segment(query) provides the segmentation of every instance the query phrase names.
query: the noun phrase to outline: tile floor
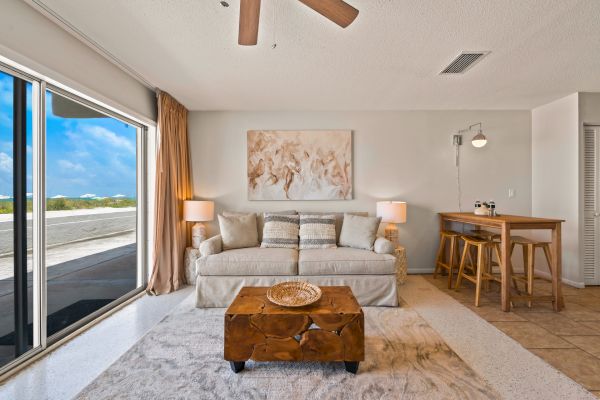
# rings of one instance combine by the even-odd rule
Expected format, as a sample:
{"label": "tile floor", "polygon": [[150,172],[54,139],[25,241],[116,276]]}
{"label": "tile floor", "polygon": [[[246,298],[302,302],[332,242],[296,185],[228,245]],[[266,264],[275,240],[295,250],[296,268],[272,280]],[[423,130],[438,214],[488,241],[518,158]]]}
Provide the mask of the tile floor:
{"label": "tile floor", "polygon": [[[526,303],[515,303],[512,311],[508,313],[500,311],[500,301],[499,286],[493,284],[489,292],[482,291],[481,307],[474,307],[474,285],[468,282],[464,282],[460,291],[448,290],[446,276],[433,279],[433,275],[425,275],[426,279],[437,287],[469,308],[479,316],[492,324],[526,348],[586,388],[600,398],[600,287],[591,287],[579,289],[563,285],[563,292],[565,299],[565,309],[559,313],[554,313],[550,302],[535,302],[529,309]],[[536,279],[534,289],[536,294],[551,294],[551,282]]]}

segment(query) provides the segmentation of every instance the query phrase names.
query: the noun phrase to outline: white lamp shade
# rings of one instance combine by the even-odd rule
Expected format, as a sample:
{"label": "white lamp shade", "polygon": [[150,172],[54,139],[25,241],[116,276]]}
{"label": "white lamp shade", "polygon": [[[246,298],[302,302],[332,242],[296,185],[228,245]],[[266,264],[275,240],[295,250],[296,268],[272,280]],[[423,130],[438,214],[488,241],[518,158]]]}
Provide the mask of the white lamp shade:
{"label": "white lamp shade", "polygon": [[377,216],[382,218],[382,222],[393,223],[406,223],[406,212],[407,206],[406,202],[396,201],[383,201],[381,202],[377,202]]}
{"label": "white lamp shade", "polygon": [[477,148],[480,148],[485,146],[487,142],[487,138],[483,134],[481,130],[473,137],[472,141],[472,145]]}
{"label": "white lamp shade", "polygon": [[214,218],[214,201],[208,201],[185,200],[184,203],[184,220],[189,221],[201,222],[206,221],[212,221]]}

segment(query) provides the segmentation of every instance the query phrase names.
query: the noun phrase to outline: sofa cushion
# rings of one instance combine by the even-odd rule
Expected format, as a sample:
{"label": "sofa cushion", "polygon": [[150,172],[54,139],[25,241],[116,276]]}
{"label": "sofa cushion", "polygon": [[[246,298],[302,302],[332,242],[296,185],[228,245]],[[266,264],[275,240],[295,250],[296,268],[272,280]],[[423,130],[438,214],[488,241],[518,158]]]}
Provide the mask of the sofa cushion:
{"label": "sofa cushion", "polygon": [[334,249],[312,249],[300,250],[299,255],[299,266],[298,264],[299,275],[307,275],[311,276],[320,275],[347,275],[362,274],[366,275],[395,274],[395,257],[388,254],[378,254],[368,250],[341,247]]}
{"label": "sofa cushion", "polygon": [[373,250],[373,246],[376,239],[377,231],[381,221],[381,217],[376,217],[358,216],[350,214],[345,214],[339,241],[340,246],[345,247],[350,247],[360,249]]}
{"label": "sofa cushion", "polygon": [[300,227],[299,231],[300,239],[300,249],[336,248],[335,217],[334,215],[320,215],[308,214],[310,215],[300,214]]}
{"label": "sofa cushion", "polygon": [[245,248],[222,251],[223,252],[198,259],[197,264],[197,273],[200,275],[221,275],[225,276],[234,275],[297,275],[298,257],[298,251],[294,249],[278,248]]}
{"label": "sofa cushion", "polygon": [[264,216],[264,223],[261,247],[264,248],[288,248],[297,249],[299,244],[299,215],[284,215],[265,213]]}
{"label": "sofa cushion", "polygon": [[231,216],[223,215],[218,215],[219,227],[222,240],[222,246],[223,250],[252,247],[259,246],[257,228],[256,215],[252,213],[251,214]]}

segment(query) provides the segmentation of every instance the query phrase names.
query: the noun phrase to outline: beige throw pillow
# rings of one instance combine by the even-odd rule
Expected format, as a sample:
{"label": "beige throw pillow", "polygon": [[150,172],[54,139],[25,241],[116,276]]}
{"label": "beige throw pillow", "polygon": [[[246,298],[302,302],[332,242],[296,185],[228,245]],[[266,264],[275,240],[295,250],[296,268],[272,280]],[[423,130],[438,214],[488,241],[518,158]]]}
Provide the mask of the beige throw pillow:
{"label": "beige throw pillow", "polygon": [[251,247],[256,247],[259,245],[258,238],[258,232],[257,228],[256,215],[253,213],[251,214],[230,216],[218,215],[219,224],[223,247],[223,250]]}
{"label": "beige throw pillow", "polygon": [[360,249],[373,250],[377,233],[381,220],[379,217],[371,217],[359,216],[345,213],[339,242],[340,246]]}

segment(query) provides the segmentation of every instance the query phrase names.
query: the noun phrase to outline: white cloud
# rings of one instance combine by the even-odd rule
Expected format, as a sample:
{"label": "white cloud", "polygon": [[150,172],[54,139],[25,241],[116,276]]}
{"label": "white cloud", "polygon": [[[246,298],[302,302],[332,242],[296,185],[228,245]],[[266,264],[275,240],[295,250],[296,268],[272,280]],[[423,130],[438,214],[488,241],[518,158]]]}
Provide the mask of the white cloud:
{"label": "white cloud", "polygon": [[2,79],[0,79],[0,103],[3,104],[8,105],[12,105],[13,99],[12,85],[11,80],[12,78],[8,78]]}
{"label": "white cloud", "polygon": [[33,193],[27,192],[26,195],[26,197],[30,198],[33,197]]}
{"label": "white cloud", "polygon": [[81,172],[85,171],[85,167],[78,163],[74,163],[70,161],[62,159],[61,158],[58,162],[59,167],[64,170],[68,170],[76,172]]}
{"label": "white cloud", "polygon": [[50,198],[53,199],[60,199],[68,197],[63,195],[57,194],[59,195],[56,195]]}
{"label": "white cloud", "polygon": [[9,155],[3,152],[0,152],[0,171],[6,172],[7,173],[11,173],[13,169],[13,158]]}
{"label": "white cloud", "polygon": [[96,194],[93,194],[87,193],[82,195],[81,194],[80,198],[85,199],[91,198],[95,198],[96,196]]}
{"label": "white cloud", "polygon": [[135,154],[136,151],[135,144],[130,141],[126,138],[118,135],[111,131],[105,128],[98,126],[87,126],[83,129],[95,138],[101,140],[106,144],[114,148],[118,149],[122,149],[130,153]]}
{"label": "white cloud", "polygon": [[11,198],[13,197],[5,195],[0,195],[0,200],[12,199]]}
{"label": "white cloud", "polygon": [[121,198],[126,197],[125,195],[121,194],[117,194],[111,197],[116,198]]}

